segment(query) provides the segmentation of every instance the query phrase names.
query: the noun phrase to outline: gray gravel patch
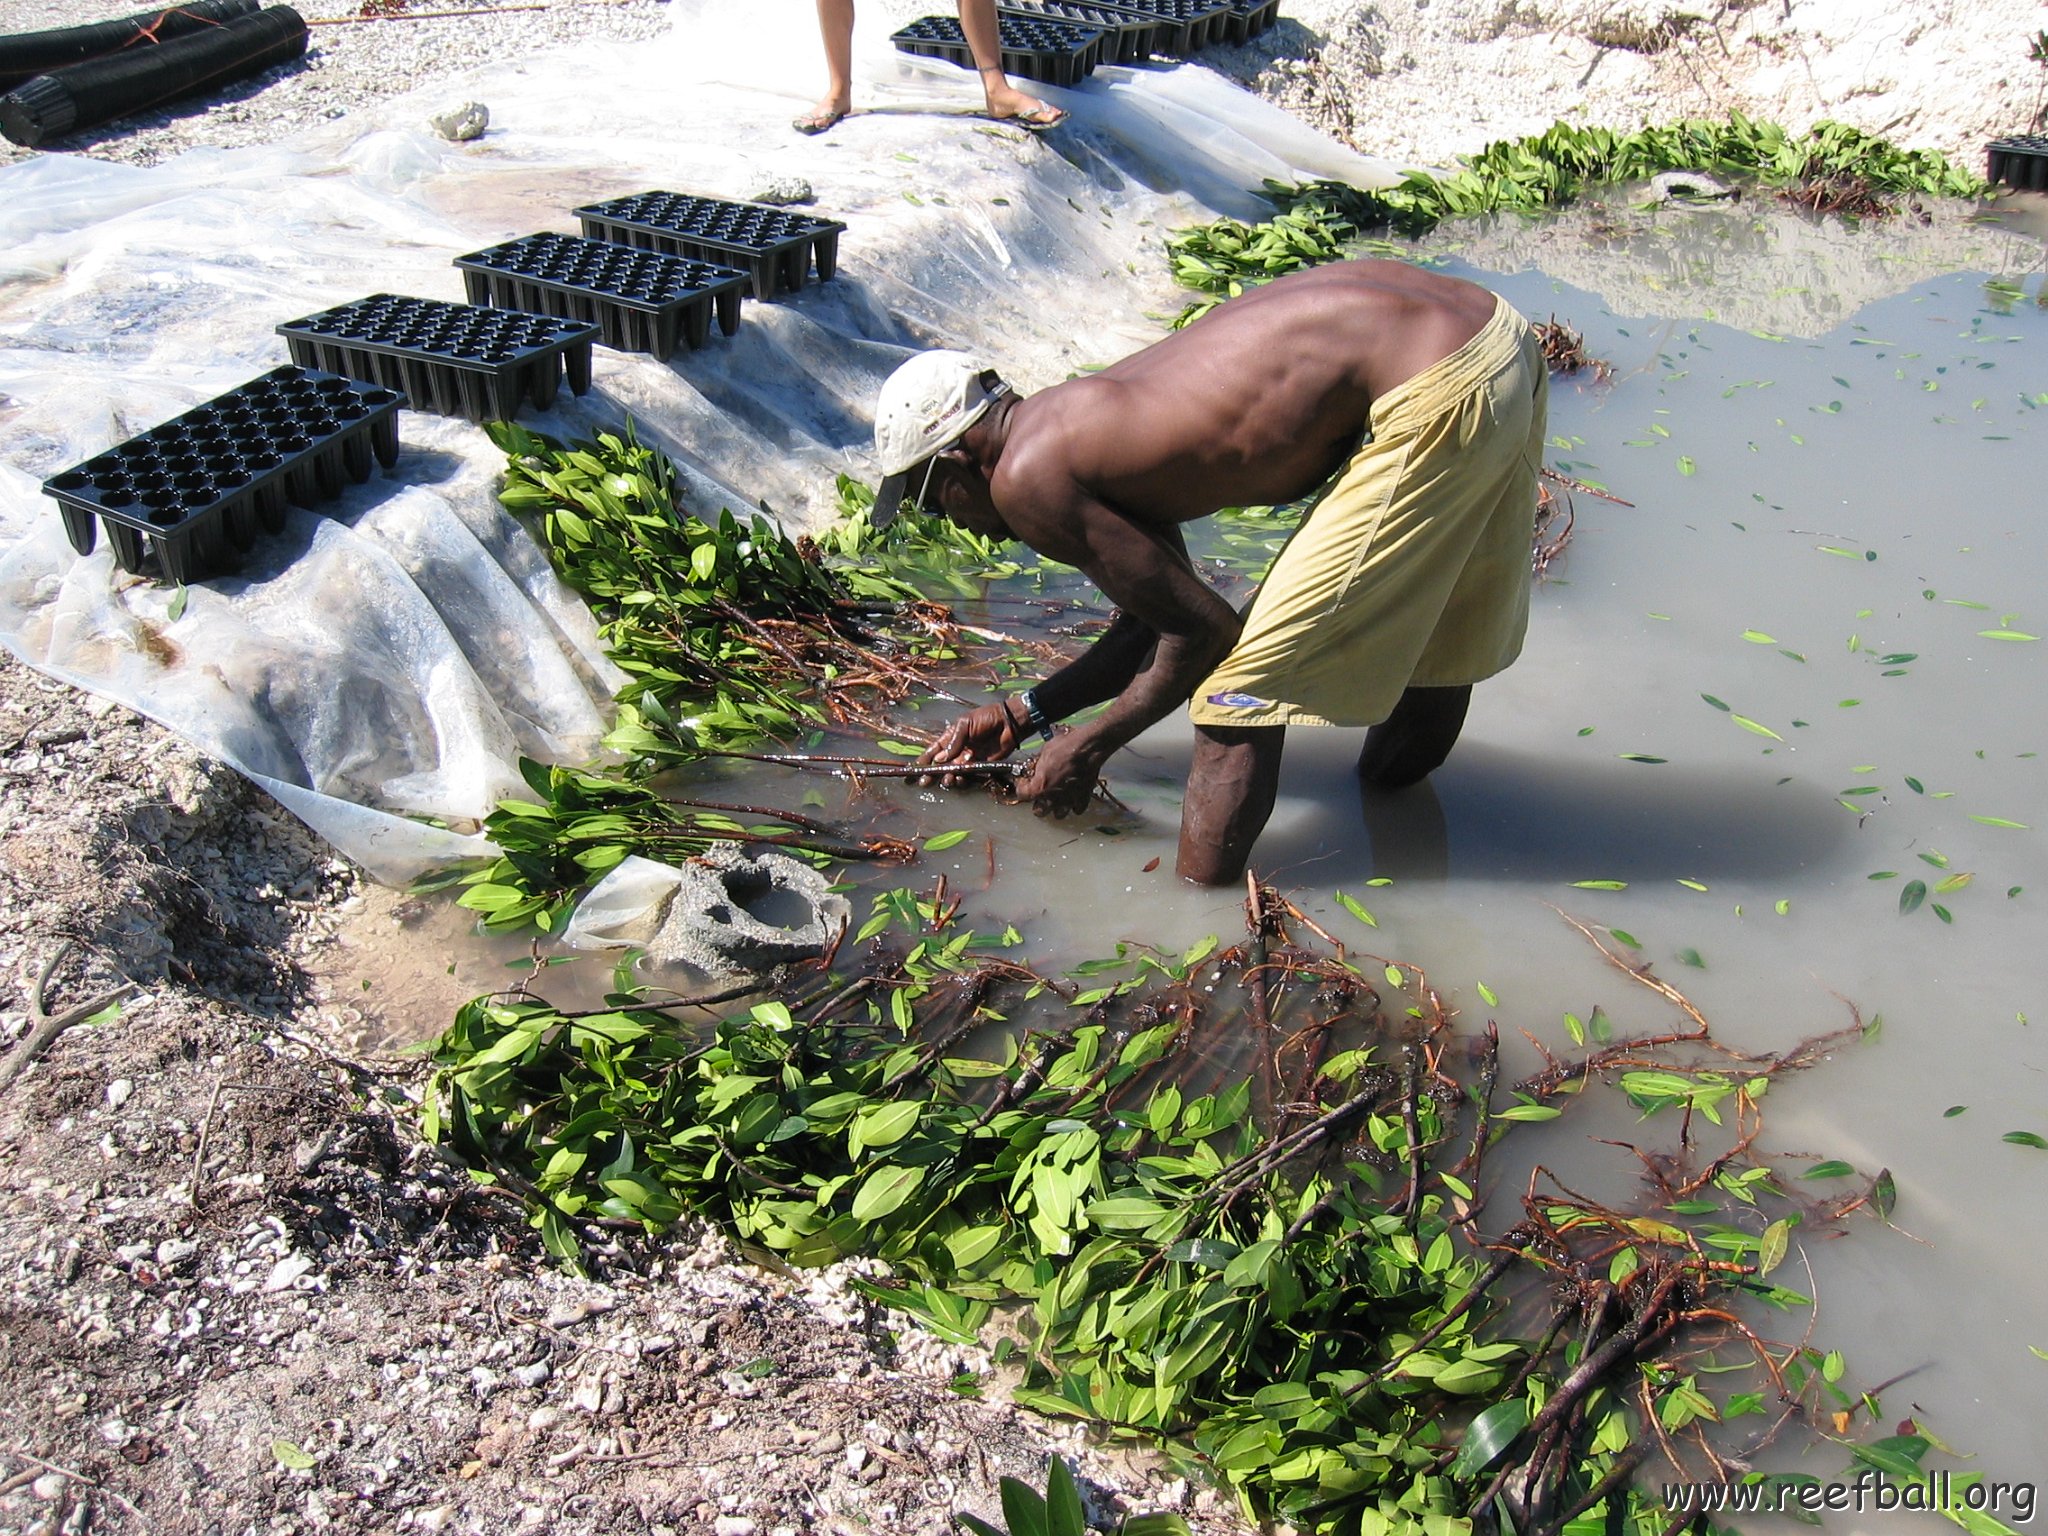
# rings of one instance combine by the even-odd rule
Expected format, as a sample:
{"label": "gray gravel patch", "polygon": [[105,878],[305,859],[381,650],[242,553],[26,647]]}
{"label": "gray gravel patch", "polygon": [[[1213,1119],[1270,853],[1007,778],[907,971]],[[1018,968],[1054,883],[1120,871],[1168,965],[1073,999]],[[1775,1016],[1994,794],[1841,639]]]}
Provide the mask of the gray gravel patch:
{"label": "gray gravel patch", "polygon": [[[666,32],[671,20],[664,0],[357,0],[317,0],[296,6],[312,32],[305,57],[223,90],[51,141],[40,152],[85,154],[100,159],[148,166],[196,147],[236,148],[276,141],[375,101],[396,96],[510,56],[532,55],[596,40],[641,41]],[[0,35],[42,30],[141,11],[141,5],[86,9],[56,0],[0,0]],[[23,161],[38,153],[0,140],[0,165]]]}

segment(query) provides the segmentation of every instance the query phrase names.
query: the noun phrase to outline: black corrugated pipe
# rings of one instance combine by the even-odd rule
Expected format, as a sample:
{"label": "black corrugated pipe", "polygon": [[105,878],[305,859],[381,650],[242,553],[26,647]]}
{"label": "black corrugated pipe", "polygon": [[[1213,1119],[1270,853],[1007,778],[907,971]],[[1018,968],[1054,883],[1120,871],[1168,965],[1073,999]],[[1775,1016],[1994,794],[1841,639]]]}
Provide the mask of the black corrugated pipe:
{"label": "black corrugated pipe", "polygon": [[190,4],[61,29],[0,37],[0,90],[7,90],[35,76],[128,49],[145,49],[183,35],[213,27],[259,10],[261,0],[191,0]]}
{"label": "black corrugated pipe", "polygon": [[27,147],[241,79],[304,54],[308,30],[300,14],[288,6],[277,6],[151,48],[74,65],[30,80],[0,98],[0,135]]}

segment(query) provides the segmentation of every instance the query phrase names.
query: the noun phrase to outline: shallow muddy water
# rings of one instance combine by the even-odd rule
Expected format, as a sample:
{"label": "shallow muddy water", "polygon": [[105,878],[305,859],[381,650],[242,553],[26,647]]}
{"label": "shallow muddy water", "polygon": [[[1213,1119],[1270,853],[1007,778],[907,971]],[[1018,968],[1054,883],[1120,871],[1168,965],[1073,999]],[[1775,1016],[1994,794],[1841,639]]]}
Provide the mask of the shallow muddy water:
{"label": "shallow muddy water", "polygon": [[[1900,1231],[1853,1219],[1847,1240],[1808,1242],[1785,1273],[1812,1269],[1819,1346],[1843,1349],[1860,1384],[1916,1373],[1883,1395],[1887,1420],[1917,1416],[1990,1478],[2048,1478],[2039,1424],[2048,1386],[2048,1295],[2048,1153],[2002,1137],[2048,1130],[2048,1002],[2040,957],[2048,928],[2048,497],[2048,323],[2041,236],[1959,223],[1856,233],[1768,211],[1719,208],[1693,213],[1607,211],[1438,239],[1433,258],[1579,330],[1612,375],[1556,381],[1549,463],[1628,502],[1577,494],[1574,540],[1538,588],[1524,658],[1477,691],[1463,742],[1429,785],[1395,796],[1361,797],[1352,769],[1360,732],[1295,730],[1257,869],[1348,945],[1422,970],[1471,1024],[1491,1016],[1526,1061],[1521,1032],[1565,1050],[1564,1014],[1602,1006],[1623,1033],[1675,1024],[1672,1009],[1609,965],[1559,915],[1573,914],[1686,992],[1733,1047],[1768,1052],[1860,1020],[1868,1035],[1770,1094],[1767,1138],[1775,1147],[1893,1173]],[[1050,824],[978,792],[843,783],[772,769],[744,769],[748,801],[797,807],[904,837],[971,834],[911,868],[855,870],[859,886],[947,880],[971,926],[1023,929],[1041,966],[1107,954],[1120,939],[1171,949],[1243,931],[1242,893],[1186,888],[1171,873],[1190,730],[1176,719],[1143,736],[1108,772],[1127,811]],[[1629,1133],[1624,1104],[1517,1132],[1519,1167],[1536,1158],[1587,1188],[1626,1189],[1629,1159],[1591,1137]],[[1767,1469],[1839,1475],[1844,1455],[1784,1448]],[[1029,619],[1013,602],[972,616],[1013,632]],[[1335,899],[1341,891],[1373,912],[1369,929]],[[918,718],[935,729],[954,709],[940,703]]]}
{"label": "shallow muddy water", "polygon": [[[2039,242],[1969,226],[1848,236],[1781,215],[1717,212],[1659,217],[1660,284],[1613,229],[1576,235],[1598,256],[1573,265],[1580,283],[1622,273],[1617,299],[1517,265],[1518,229],[1494,245],[1466,236],[1448,267],[1500,289],[1526,313],[1577,326],[1613,378],[1560,380],[1551,400],[1552,467],[1608,488],[1630,507],[1579,494],[1574,541],[1537,592],[1528,649],[1514,669],[1478,689],[1463,742],[1428,787],[1363,803],[1352,772],[1359,732],[1293,731],[1277,811],[1254,862],[1347,944],[1422,967],[1456,1005],[1564,1050],[1563,1013],[1603,1005],[1624,1028],[1675,1023],[1670,1008],[1608,967],[1553,909],[1623,933],[1741,1049],[1776,1050],[1860,1018],[1875,1031],[1771,1095],[1768,1134],[1777,1146],[1894,1173],[1900,1233],[1853,1222],[1848,1240],[1808,1243],[1823,1336],[1868,1384],[1921,1368],[1883,1397],[1888,1419],[1919,1415],[1990,1478],[2048,1476],[2038,1416],[2048,1393],[2048,1242],[2048,1153],[2001,1139],[2012,1130],[2048,1134],[2048,1010],[2041,956],[2048,929],[2048,497],[2048,331]],[[1171,875],[1187,726],[1159,726],[1111,766],[1115,790],[1137,816],[1051,826],[977,796],[898,793],[926,831],[971,827],[978,835],[921,863],[946,869],[990,927],[1012,920],[1056,953],[1101,955],[1119,938],[1173,947],[1242,930],[1241,893],[1197,893]],[[1627,1125],[1614,1114],[1517,1139],[1568,1178],[1602,1179],[1624,1155],[1589,1140]],[[1830,1476],[1845,1458],[1822,1447],[1797,1464]],[[1375,914],[1371,931],[1334,901],[1341,889]]]}

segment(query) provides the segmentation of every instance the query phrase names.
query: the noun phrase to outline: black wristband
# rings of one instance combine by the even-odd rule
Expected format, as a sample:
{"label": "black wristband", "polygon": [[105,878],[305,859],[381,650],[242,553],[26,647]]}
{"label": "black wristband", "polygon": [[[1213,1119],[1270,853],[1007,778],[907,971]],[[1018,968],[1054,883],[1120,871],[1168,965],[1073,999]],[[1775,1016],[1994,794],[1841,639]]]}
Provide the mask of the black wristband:
{"label": "black wristband", "polygon": [[1028,690],[1020,697],[1026,712],[1029,725],[1045,742],[1050,742],[1054,735],[1053,723],[1044,712],[1035,695],[1035,690]]}

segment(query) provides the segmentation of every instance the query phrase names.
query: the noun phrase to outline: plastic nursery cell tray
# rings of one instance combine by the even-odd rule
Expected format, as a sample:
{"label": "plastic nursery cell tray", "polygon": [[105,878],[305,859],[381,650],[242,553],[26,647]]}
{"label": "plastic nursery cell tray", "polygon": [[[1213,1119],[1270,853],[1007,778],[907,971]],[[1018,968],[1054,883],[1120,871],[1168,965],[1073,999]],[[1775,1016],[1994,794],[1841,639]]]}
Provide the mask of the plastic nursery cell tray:
{"label": "plastic nursery cell tray", "polygon": [[730,337],[739,327],[742,295],[751,280],[746,272],[683,257],[555,233],[540,233],[458,258],[472,302],[596,323],[605,346],[667,358],[684,342],[694,351],[709,338],[714,312],[721,332]]}
{"label": "plastic nursery cell tray", "polygon": [[768,205],[731,202],[672,192],[650,191],[575,209],[584,237],[737,268],[750,274],[752,297],[768,300],[803,287],[814,262],[818,281],[830,280],[835,270],[838,239],[846,225]]}
{"label": "plastic nursery cell tray", "polygon": [[260,534],[282,529],[288,502],[306,507],[339,496],[345,481],[365,482],[374,459],[389,469],[398,455],[397,413],[405,398],[393,389],[286,365],[45,481],[43,489],[58,502],[72,547],[81,555],[92,553],[97,523],[105,528],[116,562],[128,573],[141,573],[152,554],[163,580],[180,584],[233,570]]}
{"label": "plastic nursery cell tray", "polygon": [[1164,32],[1154,45],[1156,51],[1182,55],[1226,39],[1233,9],[1233,0],[1114,0],[1119,8],[1149,15],[1163,24]]}
{"label": "plastic nursery cell tray", "polygon": [[1100,63],[1131,64],[1144,62],[1156,51],[1164,51],[1163,39],[1170,30],[1159,18],[1110,4],[1089,3],[1085,0],[1004,0],[998,10],[999,17],[1012,15],[1063,20],[1104,32]]}
{"label": "plastic nursery cell tray", "polygon": [[2003,183],[2022,190],[2048,190],[2048,135],[2023,135],[1998,139],[1989,146],[1987,180],[1995,184]]}
{"label": "plastic nursery cell tray", "polygon": [[[1104,31],[1048,17],[1015,14],[999,17],[1002,68],[1007,75],[1049,85],[1072,86],[1092,72],[1102,55]],[[958,18],[930,16],[914,21],[891,36],[897,50],[919,56],[940,58],[971,69],[975,61]]]}
{"label": "plastic nursery cell tray", "polygon": [[1233,8],[1226,20],[1225,37],[1228,42],[1241,44],[1259,36],[1271,28],[1278,19],[1280,0],[1234,0]]}
{"label": "plastic nursery cell tray", "polygon": [[591,387],[591,349],[598,328],[587,323],[401,295],[378,294],[278,326],[295,362],[402,390],[415,408],[476,421],[513,418],[525,401],[542,411],[553,403],[565,371],[572,391],[579,396]]}

